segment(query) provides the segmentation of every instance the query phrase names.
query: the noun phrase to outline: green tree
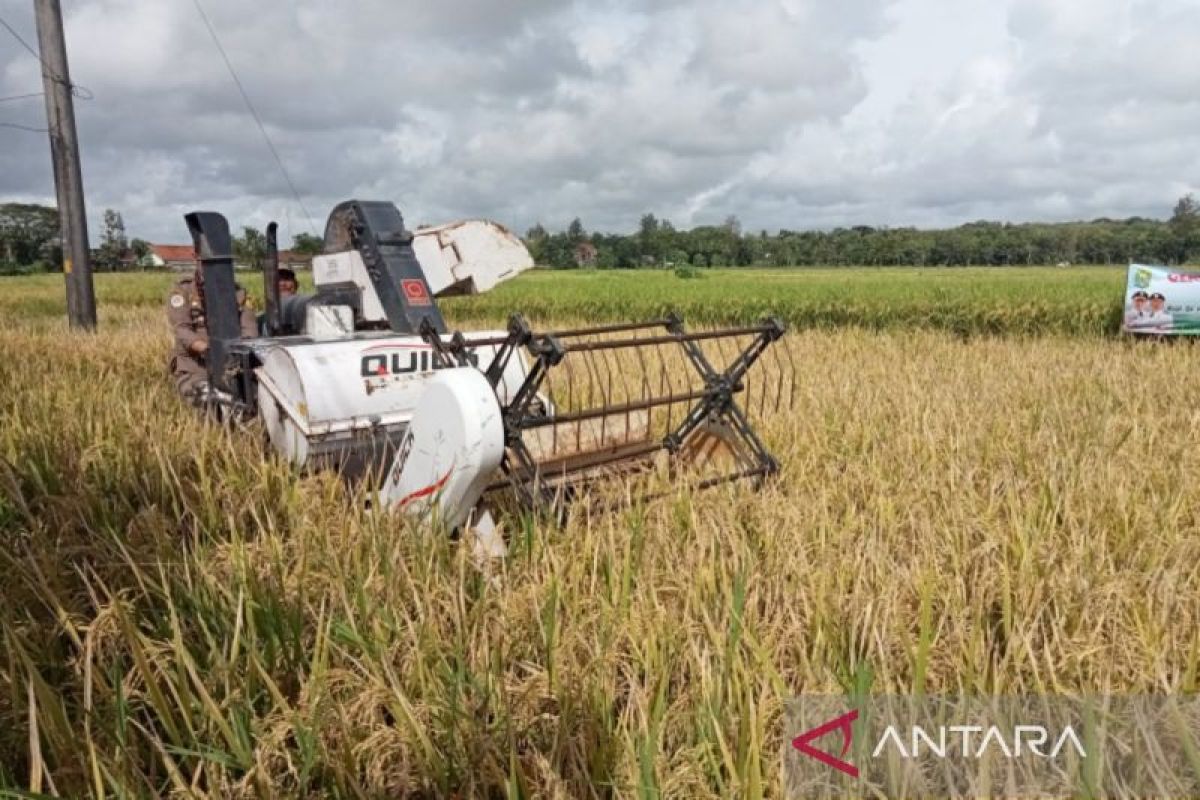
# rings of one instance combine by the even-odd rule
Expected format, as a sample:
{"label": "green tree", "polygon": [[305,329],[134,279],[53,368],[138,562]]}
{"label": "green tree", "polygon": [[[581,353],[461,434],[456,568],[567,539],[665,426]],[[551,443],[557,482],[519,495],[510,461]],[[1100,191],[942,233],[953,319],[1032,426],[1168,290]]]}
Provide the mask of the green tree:
{"label": "green tree", "polygon": [[640,218],[639,229],[640,235],[644,238],[652,237],[659,231],[659,222],[653,213],[646,213]]}
{"label": "green tree", "polygon": [[293,253],[304,256],[311,256],[321,254],[324,248],[324,240],[310,233],[302,232],[297,234],[293,238],[291,248]]}
{"label": "green tree", "polygon": [[1168,223],[1172,240],[1171,244],[1175,261],[1181,264],[1187,262],[1193,253],[1200,249],[1200,204],[1191,193],[1179,199]]}
{"label": "green tree", "polygon": [[135,259],[139,267],[143,268],[149,265],[149,257],[151,253],[151,244],[145,240],[138,238],[134,238],[130,243],[129,248]]}
{"label": "green tree", "polygon": [[526,232],[524,241],[535,264],[549,264],[547,246],[549,234],[539,221]]}
{"label": "green tree", "polygon": [[264,234],[254,227],[244,226],[242,235],[234,238],[233,244],[235,256],[239,262],[256,270],[261,270],[266,256],[266,238]]}
{"label": "green tree", "polygon": [[1010,223],[981,220],[948,229],[926,230],[858,225],[827,231],[799,231],[782,229],[776,234],[745,234],[735,215],[720,224],[678,231],[668,222],[648,213],[641,216],[637,230],[629,234],[588,233],[577,218],[564,232],[550,233],[539,225],[531,228],[526,238],[537,264],[562,268],[582,266],[633,268],[659,264],[717,266],[818,266],[861,265],[958,266],[973,265],[996,266],[1068,263],[1177,262],[1200,255],[1200,202],[1189,196],[1179,201],[1170,221],[1138,218],[1059,223]]}
{"label": "green tree", "polygon": [[587,240],[587,234],[580,219],[577,216],[569,225],[567,231],[567,238],[574,245]]}
{"label": "green tree", "polygon": [[637,261],[649,264],[655,264],[660,260],[665,250],[665,237],[662,233],[658,219],[650,212],[641,217],[637,239]]}
{"label": "green tree", "polygon": [[103,216],[103,229],[100,246],[96,252],[95,259],[95,265],[98,270],[115,271],[122,267],[129,251],[129,245],[122,216],[119,212],[113,209],[105,209]]}
{"label": "green tree", "polygon": [[32,204],[9,203],[0,205],[0,268],[10,271],[46,268],[53,264],[56,269],[62,262],[61,241],[58,214],[55,208]]}

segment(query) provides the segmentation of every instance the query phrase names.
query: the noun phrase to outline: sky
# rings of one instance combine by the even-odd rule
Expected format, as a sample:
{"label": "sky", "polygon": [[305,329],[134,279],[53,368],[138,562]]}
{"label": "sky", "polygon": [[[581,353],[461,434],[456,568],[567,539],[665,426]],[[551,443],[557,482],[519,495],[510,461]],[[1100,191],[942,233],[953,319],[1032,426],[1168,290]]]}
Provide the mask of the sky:
{"label": "sky", "polygon": [[[105,207],[122,211],[129,234],[157,242],[186,242],[182,214],[197,209],[222,211],[234,227],[279,221],[283,236],[322,231],[329,209],[348,198],[393,200],[411,227],[473,217],[491,218],[522,232],[538,221],[553,231],[579,216],[588,230],[631,232],[648,211],[682,228],[738,217],[745,230],[822,229],[851,225],[941,227],[978,220],[1055,221],[1138,215],[1165,218],[1180,195],[1200,190],[1200,0],[715,0],[565,3],[548,0],[354,0],[62,0],[72,79],[93,96],[76,104],[92,240],[97,240]],[[53,202],[47,135],[0,125],[0,201]],[[40,64],[0,27],[0,98],[41,91]],[[206,11],[301,198],[294,197],[209,35],[195,2]],[[0,123],[45,127],[42,99],[0,101]],[[36,47],[31,0],[0,0],[0,17]]]}

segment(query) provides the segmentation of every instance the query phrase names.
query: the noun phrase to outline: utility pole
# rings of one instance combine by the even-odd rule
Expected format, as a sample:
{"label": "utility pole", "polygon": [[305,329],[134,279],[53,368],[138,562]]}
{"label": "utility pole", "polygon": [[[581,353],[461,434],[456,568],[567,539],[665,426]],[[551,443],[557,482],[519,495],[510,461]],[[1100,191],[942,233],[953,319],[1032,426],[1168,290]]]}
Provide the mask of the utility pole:
{"label": "utility pole", "polygon": [[94,330],[97,322],[84,197],[72,94],[63,28],[60,0],[34,0],[52,160],[63,246],[63,269],[66,285],[68,317],[71,329]]}

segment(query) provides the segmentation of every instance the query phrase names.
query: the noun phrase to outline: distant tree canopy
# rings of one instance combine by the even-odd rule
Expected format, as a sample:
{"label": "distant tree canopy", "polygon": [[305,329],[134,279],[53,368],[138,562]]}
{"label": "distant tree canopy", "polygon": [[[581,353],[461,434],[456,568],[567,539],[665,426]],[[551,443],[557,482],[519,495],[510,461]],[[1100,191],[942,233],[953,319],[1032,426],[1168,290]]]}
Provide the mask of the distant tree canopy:
{"label": "distant tree canopy", "polygon": [[[1008,223],[980,221],[942,230],[859,226],[823,231],[744,232],[737,216],[729,215],[722,224],[676,230],[669,221],[648,213],[641,217],[637,232],[626,234],[589,233],[580,218],[573,219],[565,231],[550,233],[539,222],[524,237],[537,264],[558,268],[621,268],[709,266],[994,266],[1075,263],[1114,264],[1144,262],[1183,265],[1200,258],[1200,202],[1190,194],[1179,199],[1167,221],[1138,217],[1063,223]],[[61,269],[62,257],[57,210],[32,204],[0,203],[0,273]],[[100,246],[93,252],[97,269],[124,269],[144,262],[150,245],[141,239],[128,239],[121,213],[106,208]],[[266,253],[266,236],[256,228],[246,227],[233,241],[239,263],[261,269]],[[324,245],[319,237],[300,232],[293,239],[292,249],[303,256],[319,253]]]}
{"label": "distant tree canopy", "polygon": [[0,205],[0,273],[9,272],[60,269],[62,258],[58,214],[54,208],[31,204],[8,203]]}
{"label": "distant tree canopy", "polygon": [[315,235],[309,233],[301,232],[294,236],[291,248],[292,252],[298,255],[308,256],[317,255],[322,253],[324,245],[323,239]]}
{"label": "distant tree canopy", "polygon": [[[38,205],[9,203],[0,205],[0,274],[61,270],[62,251],[58,214],[56,208]],[[99,271],[110,271],[144,266],[150,254],[150,244],[141,239],[128,240],[122,215],[114,209],[104,209],[100,238],[100,245],[91,251],[93,267]]]}
{"label": "distant tree canopy", "polygon": [[95,251],[93,259],[95,270],[116,271],[126,264],[134,262],[134,255],[130,247],[123,220],[120,213],[112,209],[106,209],[103,218],[103,228],[100,247]]}
{"label": "distant tree canopy", "polygon": [[267,248],[267,240],[265,234],[256,228],[245,225],[241,236],[235,236],[232,243],[235,257],[238,263],[248,266],[254,269],[261,269],[266,258]]}
{"label": "distant tree canopy", "polygon": [[565,232],[549,233],[540,223],[529,230],[525,239],[537,263],[560,269],[580,267],[580,244],[586,242],[595,249],[587,264],[600,268],[703,266],[995,266],[1076,263],[1115,264],[1138,262],[1181,264],[1200,257],[1200,202],[1190,195],[1179,200],[1168,222],[1137,217],[1119,220],[1103,218],[1087,222],[1020,224],[980,221],[949,229],[929,230],[860,226],[823,231],[792,231],[743,233],[738,217],[730,215],[722,225],[679,230],[650,212],[642,216],[636,234],[589,234],[577,217]]}

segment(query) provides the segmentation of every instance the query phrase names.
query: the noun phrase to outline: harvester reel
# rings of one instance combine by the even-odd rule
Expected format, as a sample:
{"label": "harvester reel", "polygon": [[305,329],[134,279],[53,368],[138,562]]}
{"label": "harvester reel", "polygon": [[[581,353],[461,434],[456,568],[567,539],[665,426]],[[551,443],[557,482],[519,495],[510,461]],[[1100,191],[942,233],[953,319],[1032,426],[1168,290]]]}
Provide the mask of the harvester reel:
{"label": "harvester reel", "polygon": [[[500,466],[501,477],[488,486],[491,493],[508,489],[522,508],[564,518],[568,504],[599,479],[635,478],[663,467],[671,479],[691,478],[698,489],[745,478],[759,486],[779,468],[751,426],[738,398],[747,396],[747,376],[771,343],[782,337],[784,326],[772,318],[755,326],[689,333],[677,316],[644,323],[612,325],[534,333],[521,316],[512,317],[505,337],[468,341],[458,334],[448,342],[429,328],[421,332],[442,365],[466,365],[471,349],[484,344],[496,348],[490,364],[479,366],[501,395],[498,379],[511,359],[523,357],[527,365],[524,381],[502,406],[505,450]],[[759,412],[772,392],[765,386],[759,389]],[[785,395],[781,386],[773,392],[777,409]]]}

